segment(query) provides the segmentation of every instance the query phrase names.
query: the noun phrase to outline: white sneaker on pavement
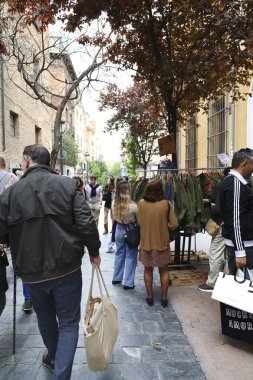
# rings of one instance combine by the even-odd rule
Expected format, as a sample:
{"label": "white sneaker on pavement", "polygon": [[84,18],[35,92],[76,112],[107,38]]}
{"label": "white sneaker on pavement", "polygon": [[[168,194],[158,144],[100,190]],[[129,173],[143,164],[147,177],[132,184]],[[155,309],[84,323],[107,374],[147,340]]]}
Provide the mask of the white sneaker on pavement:
{"label": "white sneaker on pavement", "polygon": [[105,251],[107,253],[113,253],[115,251],[113,247],[107,247]]}

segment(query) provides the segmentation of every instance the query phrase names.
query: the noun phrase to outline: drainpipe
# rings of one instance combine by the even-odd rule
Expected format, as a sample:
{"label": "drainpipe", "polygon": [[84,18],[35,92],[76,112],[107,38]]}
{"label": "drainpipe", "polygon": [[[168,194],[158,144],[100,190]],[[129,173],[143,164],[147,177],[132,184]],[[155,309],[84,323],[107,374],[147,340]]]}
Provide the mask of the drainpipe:
{"label": "drainpipe", "polygon": [[235,91],[234,84],[232,87],[232,95],[231,112],[231,141],[230,150],[231,160],[234,154],[234,152],[235,146],[234,148],[235,140],[235,100],[234,102]]}
{"label": "drainpipe", "polygon": [[6,146],[5,145],[5,116],[4,93],[4,67],[3,63],[2,56],[0,56],[0,74],[1,92],[1,110],[2,118],[1,116],[2,126],[2,151],[5,151]]}

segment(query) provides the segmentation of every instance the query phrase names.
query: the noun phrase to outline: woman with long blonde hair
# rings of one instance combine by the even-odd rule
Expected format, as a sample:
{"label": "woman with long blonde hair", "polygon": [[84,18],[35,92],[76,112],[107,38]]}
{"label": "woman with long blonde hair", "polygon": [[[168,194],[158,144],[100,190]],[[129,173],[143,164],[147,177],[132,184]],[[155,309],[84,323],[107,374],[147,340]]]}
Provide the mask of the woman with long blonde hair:
{"label": "woman with long blonde hair", "polygon": [[116,246],[116,250],[114,264],[114,270],[112,284],[114,285],[123,283],[125,290],[134,289],[134,280],[137,261],[138,248],[130,249],[127,245],[124,237],[125,231],[124,225],[136,222],[137,204],[131,200],[131,187],[129,181],[121,181],[117,183],[116,192],[113,204],[113,212],[114,220],[117,222],[115,238]]}

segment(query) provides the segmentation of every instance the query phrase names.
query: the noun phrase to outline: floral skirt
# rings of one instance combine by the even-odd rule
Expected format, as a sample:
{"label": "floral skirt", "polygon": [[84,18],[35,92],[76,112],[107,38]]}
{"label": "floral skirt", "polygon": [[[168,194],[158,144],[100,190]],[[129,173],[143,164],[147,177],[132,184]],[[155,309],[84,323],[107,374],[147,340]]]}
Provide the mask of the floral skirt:
{"label": "floral skirt", "polygon": [[139,256],[139,260],[144,266],[149,267],[164,267],[171,262],[171,252],[169,247],[166,249],[161,251],[159,250],[149,250],[140,249]]}

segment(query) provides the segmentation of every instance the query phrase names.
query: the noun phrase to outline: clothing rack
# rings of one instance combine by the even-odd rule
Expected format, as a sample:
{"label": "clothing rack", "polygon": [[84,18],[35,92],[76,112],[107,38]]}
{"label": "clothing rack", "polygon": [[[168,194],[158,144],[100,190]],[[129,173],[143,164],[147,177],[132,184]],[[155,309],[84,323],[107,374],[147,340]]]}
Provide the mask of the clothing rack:
{"label": "clothing rack", "polygon": [[[146,174],[152,173],[154,174],[155,173],[159,174],[159,172],[167,172],[160,175],[166,174],[170,174],[185,172],[183,173],[200,171],[205,172],[214,172],[214,171],[218,172],[222,172],[226,167],[226,166],[221,167],[212,167],[206,168],[208,167],[202,168],[178,168],[169,169],[171,168],[165,169],[166,168],[148,169],[146,170]],[[143,172],[144,174],[144,169],[137,169],[138,173]]]}
{"label": "clothing rack", "polygon": [[[174,263],[170,266],[190,266],[190,258],[191,254],[196,254],[196,234],[188,233],[182,229],[179,233],[179,237],[175,239],[175,248]],[[164,175],[171,174],[187,174],[193,173],[197,174],[197,172],[216,173],[222,173],[226,166],[220,167],[212,167],[190,168],[169,168],[167,169],[163,168],[151,169],[146,171],[147,177],[151,179],[150,174],[157,177],[158,175],[161,179]],[[192,237],[194,237],[194,249],[192,249]],[[188,240],[187,249],[185,249],[186,243],[186,237]],[[140,173],[145,171],[142,169],[137,171]],[[186,255],[186,260],[184,259]]]}

